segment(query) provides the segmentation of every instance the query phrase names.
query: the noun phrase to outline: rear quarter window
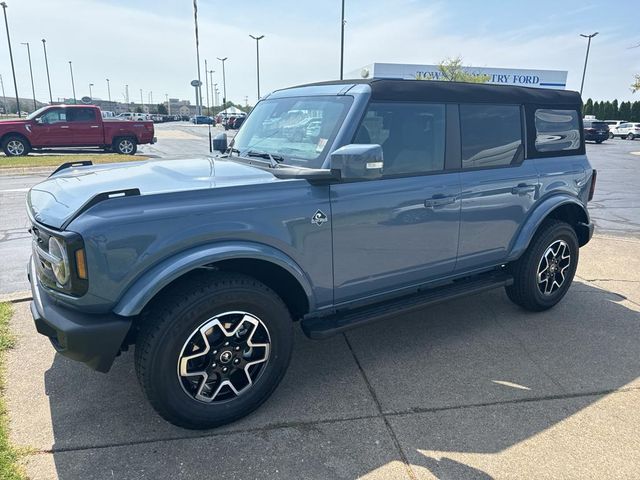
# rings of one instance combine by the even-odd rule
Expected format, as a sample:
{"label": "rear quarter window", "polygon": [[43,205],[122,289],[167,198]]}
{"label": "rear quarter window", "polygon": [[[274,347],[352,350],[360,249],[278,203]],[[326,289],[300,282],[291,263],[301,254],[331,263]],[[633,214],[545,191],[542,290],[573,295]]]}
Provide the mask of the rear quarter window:
{"label": "rear quarter window", "polygon": [[[542,153],[551,152],[571,151],[580,149],[581,143],[581,139],[579,123],[579,115],[577,110],[543,109],[537,109],[535,112],[535,128],[536,132],[535,147],[537,151]],[[584,125],[587,129],[589,122],[585,121]]]}

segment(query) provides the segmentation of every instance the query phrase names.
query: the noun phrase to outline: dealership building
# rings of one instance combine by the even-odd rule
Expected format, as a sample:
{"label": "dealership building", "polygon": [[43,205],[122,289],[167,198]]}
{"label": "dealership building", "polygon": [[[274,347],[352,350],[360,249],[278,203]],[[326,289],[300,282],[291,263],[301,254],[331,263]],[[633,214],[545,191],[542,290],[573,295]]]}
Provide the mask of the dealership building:
{"label": "dealership building", "polygon": [[[562,89],[566,88],[567,71],[549,70],[514,69],[478,67],[462,67],[465,71],[473,75],[486,75],[488,79],[487,83],[494,84],[523,86],[541,88]],[[388,63],[372,63],[350,73],[347,78],[365,78],[408,79],[433,80],[442,80],[442,75],[437,65],[402,64]]]}

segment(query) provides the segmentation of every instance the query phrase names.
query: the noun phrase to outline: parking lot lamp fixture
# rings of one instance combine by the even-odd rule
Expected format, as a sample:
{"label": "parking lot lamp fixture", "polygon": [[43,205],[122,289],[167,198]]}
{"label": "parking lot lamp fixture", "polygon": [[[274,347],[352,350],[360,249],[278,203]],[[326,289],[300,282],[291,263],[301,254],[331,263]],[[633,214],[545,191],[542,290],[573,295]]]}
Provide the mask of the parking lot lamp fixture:
{"label": "parking lot lamp fixture", "polygon": [[224,109],[225,107],[227,98],[226,97],[226,86],[225,65],[225,61],[229,58],[227,57],[223,57],[225,58],[216,57],[222,62],[223,76],[223,101],[222,108]]}
{"label": "parking lot lamp fixture", "polygon": [[595,33],[589,35],[585,34],[580,34],[580,36],[588,39],[588,44],[586,52],[584,67],[582,79],[581,83],[580,94],[582,95],[585,77],[590,47],[591,39],[596,36],[597,36],[599,32],[595,32]]}
{"label": "parking lot lamp fixture", "polygon": [[[110,81],[109,78],[106,78],[107,85],[108,89],[108,100],[111,105],[110,85]],[[110,107],[111,109],[111,106]]]}
{"label": "parking lot lamp fixture", "polygon": [[35,90],[33,76],[32,65],[30,53],[30,46],[28,42],[24,42],[20,44],[27,46],[27,49],[29,66],[31,83],[32,87],[32,91],[34,107],[34,111],[37,110],[37,105],[35,95]]}
{"label": "parking lot lamp fixture", "polygon": [[47,75],[48,86],[50,98],[50,103],[53,103],[51,89],[50,78],[49,71],[47,54],[46,45],[46,40],[42,39],[43,48],[44,52],[45,63]]}
{"label": "parking lot lamp fixture", "polygon": [[70,73],[72,86],[73,98],[73,103],[75,104],[77,103],[76,98],[75,85],[74,81],[72,65],[72,61],[69,61]]}
{"label": "parking lot lamp fixture", "polygon": [[0,2],[0,6],[2,6],[3,10],[4,17],[7,37],[9,53],[11,62],[12,72],[15,92],[16,98],[16,102],[18,117],[21,117],[21,111],[19,101],[19,97],[17,87],[17,83],[15,73],[14,61],[13,59],[10,38],[7,16],[6,10],[7,6],[6,2]]}
{"label": "parking lot lamp fixture", "polygon": [[260,73],[259,50],[259,41],[264,38],[264,35],[258,36],[249,35],[252,39],[256,40],[256,59],[257,87],[257,99],[259,102],[260,96]]}

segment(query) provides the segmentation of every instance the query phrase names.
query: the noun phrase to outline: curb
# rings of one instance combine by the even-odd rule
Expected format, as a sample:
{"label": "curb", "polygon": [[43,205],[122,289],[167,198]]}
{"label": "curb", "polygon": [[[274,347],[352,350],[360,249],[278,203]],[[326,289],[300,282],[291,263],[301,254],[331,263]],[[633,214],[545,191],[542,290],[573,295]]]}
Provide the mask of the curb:
{"label": "curb", "polygon": [[31,291],[21,291],[12,293],[0,295],[0,303],[17,303],[24,302],[32,300],[32,295]]}

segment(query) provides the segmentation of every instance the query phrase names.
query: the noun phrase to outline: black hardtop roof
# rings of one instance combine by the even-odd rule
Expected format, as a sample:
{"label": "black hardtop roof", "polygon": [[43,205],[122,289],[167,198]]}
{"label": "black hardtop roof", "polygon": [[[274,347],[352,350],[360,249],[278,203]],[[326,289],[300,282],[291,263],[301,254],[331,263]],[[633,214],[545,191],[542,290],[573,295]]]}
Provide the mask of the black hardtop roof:
{"label": "black hardtop roof", "polygon": [[349,85],[368,84],[372,91],[372,100],[405,101],[435,101],[449,103],[496,103],[554,105],[582,105],[582,100],[580,94],[574,91],[515,86],[426,80],[380,79],[355,79],[314,83],[300,86],[341,85]]}

